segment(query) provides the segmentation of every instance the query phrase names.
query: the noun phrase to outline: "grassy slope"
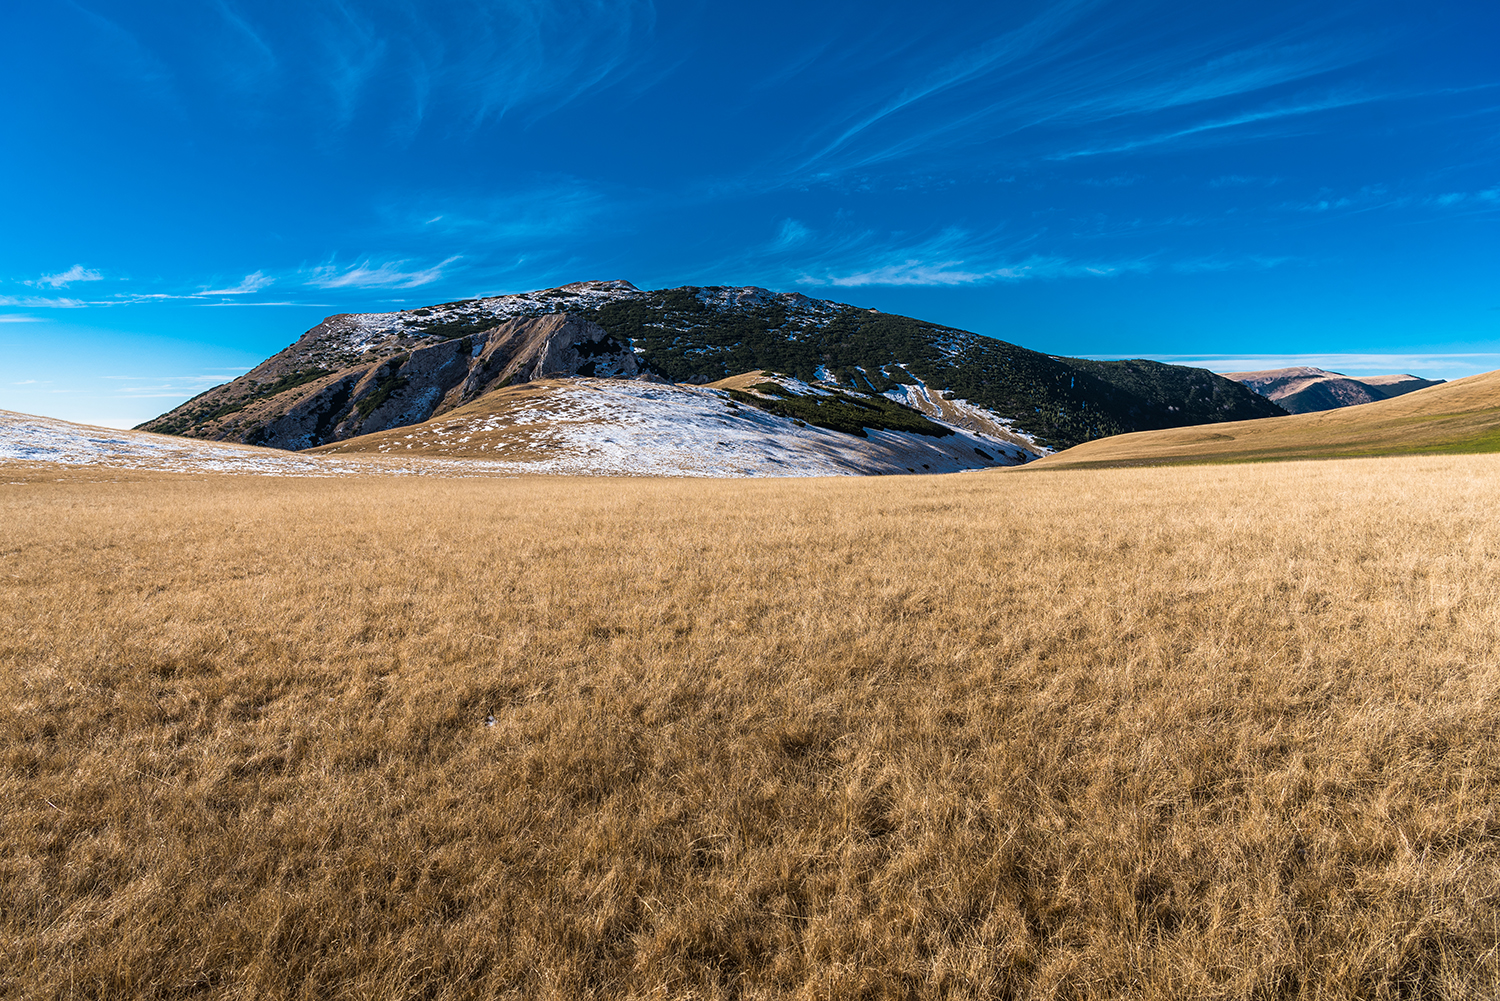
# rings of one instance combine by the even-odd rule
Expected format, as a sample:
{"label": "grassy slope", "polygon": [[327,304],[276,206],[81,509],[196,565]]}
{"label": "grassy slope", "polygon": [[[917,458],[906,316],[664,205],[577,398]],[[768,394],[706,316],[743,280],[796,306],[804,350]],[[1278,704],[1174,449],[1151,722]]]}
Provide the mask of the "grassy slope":
{"label": "grassy slope", "polygon": [[1500,995],[1500,708],[1492,697],[1500,678],[1500,458],[1476,456],[1310,464],[818,482],[274,480],[16,472],[0,488],[0,997],[128,998],[811,997],[826,998],[1474,998]]}
{"label": "grassy slope", "polygon": [[1135,433],[1085,443],[1040,461],[1034,468],[1126,466],[1421,454],[1474,454],[1500,451],[1500,372],[1493,372],[1431,387],[1395,398],[1332,411],[1294,415],[1281,418]]}
{"label": "grassy slope", "polygon": [[[507,420],[508,413],[518,409],[550,409],[547,398],[550,391],[565,383],[561,380],[538,380],[520,385],[494,390],[467,404],[427,421],[363,435],[306,450],[309,454],[359,454],[379,452],[382,446],[400,447],[409,439],[414,440],[419,455],[439,455],[446,458],[496,458],[496,449],[503,447],[505,459],[523,459],[539,457],[540,453],[527,446],[528,435],[518,435]],[[467,418],[494,418],[498,425],[494,430],[475,431],[463,444],[444,440],[442,433],[448,424]]]}

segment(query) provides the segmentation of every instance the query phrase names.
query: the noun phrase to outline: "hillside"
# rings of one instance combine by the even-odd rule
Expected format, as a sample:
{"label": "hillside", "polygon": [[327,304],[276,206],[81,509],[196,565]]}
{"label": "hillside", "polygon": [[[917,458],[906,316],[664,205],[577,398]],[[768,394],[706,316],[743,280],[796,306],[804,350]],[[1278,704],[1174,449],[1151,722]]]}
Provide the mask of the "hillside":
{"label": "hillside", "polygon": [[[738,477],[868,475],[953,472],[1024,463],[1043,451],[1034,442],[999,428],[976,432],[883,398],[800,384],[786,377],[753,373],[705,387],[632,380],[585,378],[540,380],[494,391],[442,417],[301,452],[83,425],[0,410],[0,468],[70,467],[97,470],[241,473],[269,476],[419,475],[433,477],[512,476],[523,474]],[[942,403],[951,417],[964,415],[958,403]]]}
{"label": "hillside", "polygon": [[1221,373],[1224,377],[1243,384],[1257,393],[1275,402],[1289,413],[1307,413],[1334,409],[1392,398],[1421,389],[1441,384],[1445,380],[1428,380],[1407,374],[1361,377],[1353,377],[1308,366],[1301,366],[1271,370]]}
{"label": "hillside", "polygon": [[1499,371],[1439,384],[1391,399],[1341,409],[1287,416],[1276,420],[1227,423],[1210,428],[1173,429],[1131,434],[1085,443],[1041,460],[1041,467],[1148,465],[1417,454],[1462,454],[1500,451],[1500,375]]}
{"label": "hillside", "polygon": [[807,476],[953,472],[1019,464],[1037,457],[1039,447],[1013,434],[977,432],[931,419],[882,397],[863,396],[756,372],[707,387],[600,378],[547,379],[495,390],[469,404],[419,424],[400,427],[318,447],[307,455],[423,457],[525,472],[597,475]]}
{"label": "hillside", "polygon": [[701,385],[757,369],[897,400],[930,412],[954,402],[973,431],[1005,427],[1048,449],[1127,431],[1275,416],[1285,411],[1238,384],[1205,371],[1146,361],[1095,362],[1049,356],[1009,343],[906,317],[760,288],[694,287],[649,291],[618,281],[578,283],[550,290],[456,302],[385,314],[343,314],[331,317],[255,369],[141,426],[143,430],[299,450],[410,425],[449,413],[496,389],[544,378],[618,377]]}

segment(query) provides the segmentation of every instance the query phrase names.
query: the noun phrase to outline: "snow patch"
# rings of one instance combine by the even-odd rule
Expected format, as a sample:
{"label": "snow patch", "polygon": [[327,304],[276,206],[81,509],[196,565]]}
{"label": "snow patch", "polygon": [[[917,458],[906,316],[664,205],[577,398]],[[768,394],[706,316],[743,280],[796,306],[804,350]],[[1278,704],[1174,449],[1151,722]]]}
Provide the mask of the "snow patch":
{"label": "snow patch", "polygon": [[[735,477],[855,475],[950,472],[1022,463],[1032,457],[1026,450],[961,429],[943,438],[871,429],[866,439],[805,425],[746,406],[734,406],[724,390],[631,380],[573,379],[497,412],[448,417],[402,429],[369,452],[302,453],[130,431],[122,432],[0,410],[0,463],[81,466],[116,469],[318,477],[360,475],[500,476],[530,474]],[[445,456],[446,449],[468,454]]]}
{"label": "snow patch", "polygon": [[[678,384],[659,384],[628,380],[572,379],[529,397],[495,405],[503,409],[443,419],[419,427],[416,447],[430,455],[440,455],[458,436],[467,439],[459,450],[471,454],[477,449],[498,461],[512,461],[517,471],[582,475],[807,476],[942,472],[1017,464],[1033,457],[1023,448],[958,429],[943,438],[873,429],[863,438],[806,425],[747,406],[734,406],[726,391]],[[406,451],[408,442],[391,436],[375,448]]]}

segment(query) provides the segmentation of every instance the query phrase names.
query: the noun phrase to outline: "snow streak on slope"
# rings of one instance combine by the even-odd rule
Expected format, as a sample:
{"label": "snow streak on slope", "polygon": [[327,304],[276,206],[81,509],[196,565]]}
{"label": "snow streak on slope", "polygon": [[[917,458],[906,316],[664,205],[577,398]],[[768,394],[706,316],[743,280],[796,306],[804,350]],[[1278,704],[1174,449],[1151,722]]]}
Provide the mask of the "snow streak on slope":
{"label": "snow streak on slope", "polygon": [[966,401],[947,398],[942,393],[934,392],[919,378],[911,385],[900,385],[882,394],[886,397],[946,423],[988,436],[1018,447],[1036,456],[1051,454],[1053,450],[1037,442],[1033,436],[1014,426],[1014,422],[987,409],[971,404]]}
{"label": "snow streak on slope", "polygon": [[602,475],[807,476],[955,471],[1018,464],[1032,457],[1011,443],[959,429],[943,437],[869,429],[867,439],[807,425],[731,402],[726,392],[707,388],[626,380],[572,379],[540,382],[491,394],[468,406],[426,423],[357,438],[315,450],[320,453],[434,456],[495,459],[527,472]]}
{"label": "snow streak on slope", "polygon": [[135,431],[124,431],[76,424],[43,417],[0,410],[0,465],[33,465],[42,464],[178,472],[241,473],[288,476],[328,476],[370,474],[444,473],[443,464],[412,462],[398,464],[351,460],[336,460],[267,448],[210,442]]}

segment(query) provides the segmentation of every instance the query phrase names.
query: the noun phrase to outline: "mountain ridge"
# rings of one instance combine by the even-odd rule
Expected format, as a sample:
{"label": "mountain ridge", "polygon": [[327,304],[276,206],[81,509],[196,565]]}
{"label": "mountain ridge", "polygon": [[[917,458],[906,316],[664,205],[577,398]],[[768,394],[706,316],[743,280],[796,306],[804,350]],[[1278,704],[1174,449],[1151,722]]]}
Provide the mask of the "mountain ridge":
{"label": "mountain ridge", "polygon": [[1291,413],[1310,413],[1330,410],[1388,399],[1440,384],[1446,380],[1429,380],[1408,374],[1361,377],[1354,377],[1310,366],[1297,366],[1257,371],[1219,373],[1225,377],[1245,385],[1257,393],[1275,402]]}
{"label": "mountain ridge", "polygon": [[395,312],[333,315],[247,373],[139,426],[143,430],[301,450],[433,419],[498,388],[542,378],[619,377],[704,385],[755,369],[897,402],[931,414],[946,408],[975,427],[1010,428],[1048,450],[1121,432],[1282,415],[1286,411],[1236,383],[1203,370],[1146,361],[1098,362],[1054,356],[952,327],[851,305],[754,287],[694,286],[647,291],[621,280],[581,282],[534,292],[457,301]]}

